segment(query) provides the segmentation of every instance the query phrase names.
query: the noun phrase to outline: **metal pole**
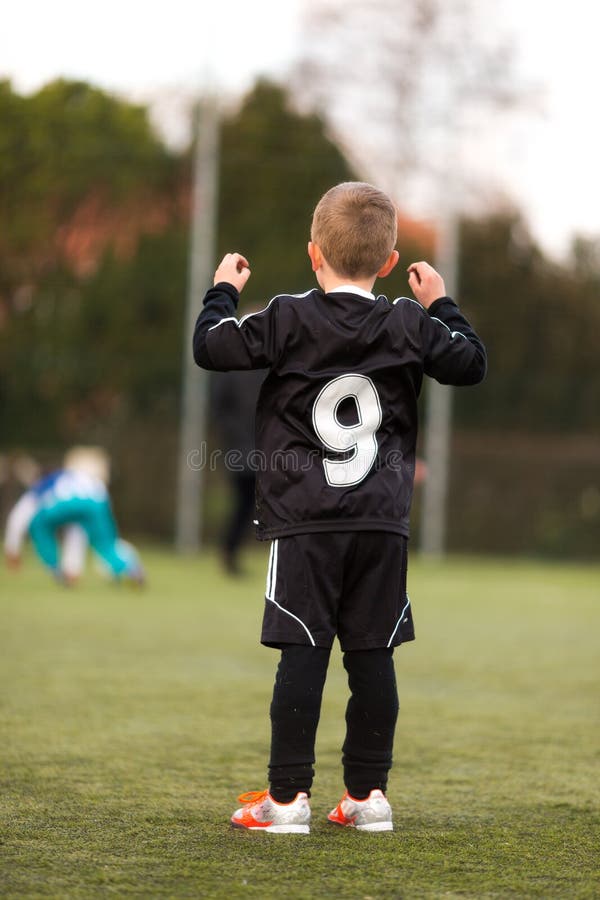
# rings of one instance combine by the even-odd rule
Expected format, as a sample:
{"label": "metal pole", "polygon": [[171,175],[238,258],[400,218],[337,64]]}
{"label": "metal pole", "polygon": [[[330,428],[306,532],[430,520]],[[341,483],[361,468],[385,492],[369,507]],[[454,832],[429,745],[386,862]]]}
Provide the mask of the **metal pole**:
{"label": "metal pole", "polygon": [[216,97],[208,96],[199,103],[196,112],[196,126],[191,223],[190,254],[186,319],[184,331],[182,390],[176,519],[176,547],[181,552],[196,552],[201,546],[203,487],[202,459],[206,460],[205,429],[208,387],[207,373],[196,366],[192,356],[192,340],[194,327],[203,294],[211,283],[215,260],[218,189],[218,117]]}
{"label": "metal pole", "polygon": [[[427,472],[423,488],[423,501],[421,513],[420,540],[420,552],[429,556],[439,558],[446,552],[447,520],[447,501],[450,461],[451,424],[452,412],[452,388],[430,379],[428,383],[427,392],[424,450]],[[458,221],[455,213],[450,211],[439,221],[436,254],[436,267],[444,278],[447,295],[455,298],[458,279]]]}

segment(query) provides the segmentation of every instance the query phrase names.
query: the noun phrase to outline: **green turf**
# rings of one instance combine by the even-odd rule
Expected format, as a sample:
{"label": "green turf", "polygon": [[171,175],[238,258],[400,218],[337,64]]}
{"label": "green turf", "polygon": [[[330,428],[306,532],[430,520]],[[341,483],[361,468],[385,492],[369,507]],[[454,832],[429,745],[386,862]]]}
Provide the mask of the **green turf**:
{"label": "green turf", "polygon": [[396,815],[394,834],[366,835],[328,825],[324,817],[342,793],[339,758],[346,693],[339,652],[334,653],[318,737],[312,830],[310,836],[250,834],[228,828],[238,792],[265,787],[269,699],[277,654],[258,645],[266,557],[261,549],[249,555],[250,577],[238,583],[223,579],[213,556],[179,559],[165,551],[145,552],[151,584],[142,592],[106,584],[93,570],[75,591],[55,587],[32,558],[19,574],[0,572],[0,672],[2,695],[0,718],[0,897],[188,897],[240,898],[599,897],[600,743],[599,691],[600,568],[461,559],[433,566],[413,560],[409,577],[418,640],[396,653],[401,709],[389,795]]}

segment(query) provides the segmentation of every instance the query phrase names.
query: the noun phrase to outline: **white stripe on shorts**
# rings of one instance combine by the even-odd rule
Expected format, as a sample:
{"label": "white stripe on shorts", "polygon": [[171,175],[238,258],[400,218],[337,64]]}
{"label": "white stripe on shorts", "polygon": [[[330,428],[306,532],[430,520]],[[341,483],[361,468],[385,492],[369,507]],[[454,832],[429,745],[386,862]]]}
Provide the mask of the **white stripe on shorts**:
{"label": "white stripe on shorts", "polygon": [[407,601],[403,609],[392,633],[387,645],[388,649],[391,646],[393,639],[404,616],[406,611],[410,604],[410,600],[407,594]]}
{"label": "white stripe on shorts", "polygon": [[273,600],[275,593],[277,573],[278,540],[274,540],[271,544],[267,574],[266,589],[266,596],[268,600]]}
{"label": "white stripe on shorts", "polygon": [[271,602],[282,612],[288,615],[300,624],[305,631],[309,639],[312,646],[316,646],[315,641],[310,631],[301,619],[297,616],[277,603],[275,599],[275,594],[277,578],[278,548],[278,541],[277,539],[272,542],[269,559],[266,584],[266,599]]}

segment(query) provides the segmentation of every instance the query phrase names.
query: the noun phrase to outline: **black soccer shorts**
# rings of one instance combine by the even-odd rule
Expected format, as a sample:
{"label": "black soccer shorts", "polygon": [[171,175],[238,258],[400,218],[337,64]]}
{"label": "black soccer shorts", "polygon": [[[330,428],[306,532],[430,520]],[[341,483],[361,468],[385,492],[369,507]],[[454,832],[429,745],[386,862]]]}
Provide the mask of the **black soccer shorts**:
{"label": "black soccer shorts", "polygon": [[330,648],[336,635],[343,651],[392,647],[415,638],[410,602],[406,590],[407,562],[407,539],[401,535],[385,532],[363,531],[315,533],[283,537],[272,542],[267,577],[265,605],[261,641],[264,645],[278,648],[285,644],[304,644]]}

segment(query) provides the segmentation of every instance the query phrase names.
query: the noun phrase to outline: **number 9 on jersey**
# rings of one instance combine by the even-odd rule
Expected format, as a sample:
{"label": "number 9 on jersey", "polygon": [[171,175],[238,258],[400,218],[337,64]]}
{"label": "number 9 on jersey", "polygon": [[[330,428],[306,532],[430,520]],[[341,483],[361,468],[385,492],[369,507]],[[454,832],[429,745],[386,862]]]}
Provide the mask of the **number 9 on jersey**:
{"label": "number 9 on jersey", "polygon": [[[333,379],[324,386],[315,400],[312,412],[313,427],[320,440],[328,450],[341,454],[351,454],[342,460],[323,459],[324,472],[328,485],[336,487],[347,487],[357,485],[366,477],[376,460],[378,448],[376,433],[381,424],[382,414],[379,396],[371,379],[361,374],[346,374]],[[341,402],[348,399],[355,400],[357,421],[350,425],[344,425],[337,416]]]}

